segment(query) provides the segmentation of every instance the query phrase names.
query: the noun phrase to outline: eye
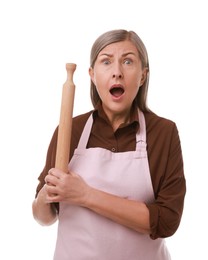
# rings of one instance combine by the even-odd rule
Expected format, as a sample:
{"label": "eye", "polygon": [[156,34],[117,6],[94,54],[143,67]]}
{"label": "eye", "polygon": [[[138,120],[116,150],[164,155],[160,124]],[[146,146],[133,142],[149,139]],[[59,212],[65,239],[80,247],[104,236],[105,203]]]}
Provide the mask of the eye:
{"label": "eye", "polygon": [[101,62],[106,65],[110,64],[110,60],[109,59],[105,59]]}
{"label": "eye", "polygon": [[128,58],[129,59],[125,59],[123,63],[128,65],[132,64],[132,60]]}

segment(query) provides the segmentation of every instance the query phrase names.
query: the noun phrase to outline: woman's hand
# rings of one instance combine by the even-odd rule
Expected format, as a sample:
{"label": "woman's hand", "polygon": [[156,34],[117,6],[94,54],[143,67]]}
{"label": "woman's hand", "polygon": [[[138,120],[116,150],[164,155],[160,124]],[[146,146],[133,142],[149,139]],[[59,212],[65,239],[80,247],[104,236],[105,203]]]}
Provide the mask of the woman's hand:
{"label": "woman's hand", "polygon": [[39,192],[37,197],[36,198],[33,202],[32,207],[33,215],[37,222],[42,225],[50,225],[57,221],[57,211],[54,204],[49,203],[47,197],[48,199],[48,194],[46,188],[47,185],[45,184]]}
{"label": "woman's hand", "polygon": [[77,205],[84,206],[85,201],[90,191],[90,188],[86,183],[79,175],[72,172],[66,173],[58,169],[55,168],[51,168],[53,169],[50,169],[47,176],[45,177],[46,187],[45,187],[47,194],[46,198],[49,203],[54,202],[66,202]]}

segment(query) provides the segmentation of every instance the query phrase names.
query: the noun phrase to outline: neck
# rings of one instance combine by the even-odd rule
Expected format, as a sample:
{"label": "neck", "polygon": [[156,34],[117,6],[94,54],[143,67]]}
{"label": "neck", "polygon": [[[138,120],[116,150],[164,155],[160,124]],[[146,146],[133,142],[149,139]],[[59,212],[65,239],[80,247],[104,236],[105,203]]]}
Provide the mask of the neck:
{"label": "neck", "polygon": [[125,124],[129,123],[130,119],[130,109],[127,111],[119,112],[117,113],[104,110],[111,124],[114,131],[114,132],[118,129],[121,124]]}

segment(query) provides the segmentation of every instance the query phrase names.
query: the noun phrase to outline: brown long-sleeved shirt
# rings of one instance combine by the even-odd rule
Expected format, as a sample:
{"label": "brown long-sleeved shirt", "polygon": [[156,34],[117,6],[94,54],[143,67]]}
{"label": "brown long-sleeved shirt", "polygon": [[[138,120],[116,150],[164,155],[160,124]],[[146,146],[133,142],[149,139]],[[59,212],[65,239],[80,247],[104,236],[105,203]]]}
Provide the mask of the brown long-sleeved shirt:
{"label": "brown long-sleeved shirt", "polygon": [[[150,215],[151,238],[155,239],[159,237],[168,237],[175,233],[180,223],[183,210],[184,200],[186,189],[186,185],[183,168],[183,161],[180,141],[177,128],[174,122],[160,117],[150,111],[144,113],[146,123],[147,143],[147,148],[150,171],[155,197],[154,203],[147,205]],[[91,113],[93,113],[93,124],[87,147],[88,148],[99,147],[107,149],[113,152],[123,152],[135,150],[136,144],[136,133],[139,129],[139,125],[137,109],[134,107],[131,112],[130,122],[126,125],[122,125],[114,132],[100,104],[95,110],[73,118],[72,138],[71,143],[70,160],[78,144],[82,131],[87,120]],[[45,167],[39,177],[39,184],[36,192],[36,196],[44,184],[44,179],[50,168],[54,167],[55,163],[56,148],[58,128],[56,127],[48,149]]]}

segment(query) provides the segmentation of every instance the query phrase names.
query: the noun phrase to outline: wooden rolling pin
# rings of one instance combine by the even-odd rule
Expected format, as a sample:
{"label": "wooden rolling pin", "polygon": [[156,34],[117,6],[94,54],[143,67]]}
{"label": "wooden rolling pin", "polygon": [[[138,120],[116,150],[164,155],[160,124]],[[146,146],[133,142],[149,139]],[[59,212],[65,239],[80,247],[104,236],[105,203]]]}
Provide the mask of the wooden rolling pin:
{"label": "wooden rolling pin", "polygon": [[56,151],[56,155],[55,168],[57,168],[67,173],[68,171],[68,167],[70,150],[71,138],[72,126],[73,108],[74,104],[75,86],[73,82],[73,76],[74,72],[76,69],[76,64],[71,63],[67,63],[66,65],[67,75],[67,79],[65,83],[63,84],[62,93],[61,107],[60,112],[60,117],[58,131],[57,147]]}

